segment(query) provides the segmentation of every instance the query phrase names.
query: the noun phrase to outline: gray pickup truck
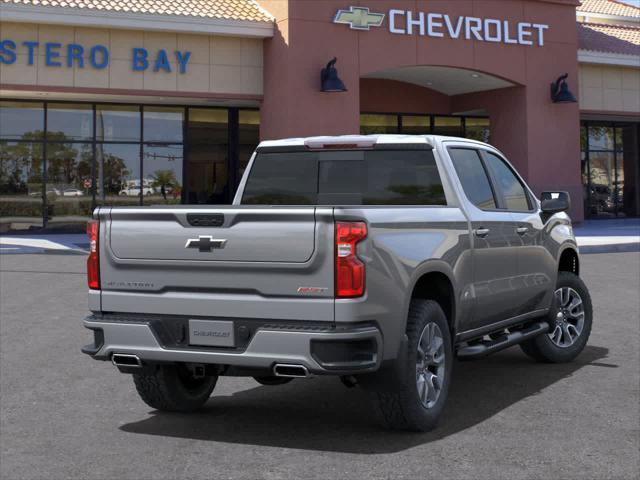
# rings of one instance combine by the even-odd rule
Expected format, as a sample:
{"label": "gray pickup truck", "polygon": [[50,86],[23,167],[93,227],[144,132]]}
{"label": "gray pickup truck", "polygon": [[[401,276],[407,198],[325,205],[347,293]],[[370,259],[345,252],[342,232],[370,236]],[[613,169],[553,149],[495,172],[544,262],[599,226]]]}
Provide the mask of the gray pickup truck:
{"label": "gray pickup truck", "polygon": [[544,362],[571,362],[585,347],[593,324],[590,295],[579,275],[579,255],[568,215],[569,199],[565,192],[545,192],[539,201],[499,151],[483,142],[448,137],[383,135],[328,137],[261,142],[251,160],[231,206],[203,206],[99,207],[88,225],[91,247],[88,260],[89,310],[84,326],[93,332],[93,342],[82,351],[97,360],[109,360],[122,372],[131,374],[140,397],[153,408],[172,411],[195,411],[208,400],[220,376],[250,376],[263,385],[278,385],[296,378],[331,375],[368,390],[382,422],[390,428],[425,431],[434,427],[446,401],[454,359],[475,359],[517,344],[533,359]]}

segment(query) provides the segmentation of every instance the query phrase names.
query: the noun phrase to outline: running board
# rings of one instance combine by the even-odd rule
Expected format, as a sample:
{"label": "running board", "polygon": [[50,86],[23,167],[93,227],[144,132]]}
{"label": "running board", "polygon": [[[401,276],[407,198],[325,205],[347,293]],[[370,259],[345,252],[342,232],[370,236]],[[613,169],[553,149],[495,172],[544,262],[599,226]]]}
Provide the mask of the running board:
{"label": "running board", "polygon": [[549,325],[546,321],[542,321],[531,324],[524,328],[501,335],[498,338],[490,340],[483,340],[478,343],[461,347],[457,351],[458,358],[465,360],[479,358],[510,347],[514,345],[518,344],[542,334],[549,332]]}

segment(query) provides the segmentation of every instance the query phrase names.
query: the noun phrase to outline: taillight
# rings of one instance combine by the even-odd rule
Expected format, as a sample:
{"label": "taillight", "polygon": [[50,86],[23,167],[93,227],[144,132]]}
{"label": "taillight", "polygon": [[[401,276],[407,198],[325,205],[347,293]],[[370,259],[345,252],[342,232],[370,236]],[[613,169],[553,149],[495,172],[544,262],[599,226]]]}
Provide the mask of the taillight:
{"label": "taillight", "polygon": [[99,259],[99,221],[95,220],[90,220],[87,224],[87,234],[89,238],[90,246],[89,255],[87,261],[87,273],[88,285],[90,289],[96,290],[100,290]]}
{"label": "taillight", "polygon": [[364,294],[365,282],[365,265],[357,256],[357,243],[366,238],[367,234],[367,228],[365,222],[337,222],[335,226],[335,294],[337,298],[350,298],[359,297]]}

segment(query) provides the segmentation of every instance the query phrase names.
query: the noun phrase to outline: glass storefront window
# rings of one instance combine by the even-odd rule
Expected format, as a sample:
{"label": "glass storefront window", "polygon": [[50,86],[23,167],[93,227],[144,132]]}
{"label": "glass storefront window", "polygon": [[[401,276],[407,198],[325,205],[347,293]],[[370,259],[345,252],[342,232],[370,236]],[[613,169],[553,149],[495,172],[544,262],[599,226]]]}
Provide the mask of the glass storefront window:
{"label": "glass storefront window", "polygon": [[404,115],[401,117],[402,127],[402,133],[406,134],[415,135],[425,135],[431,133],[431,116],[408,115]]}
{"label": "glass storefront window", "polygon": [[599,217],[604,218],[634,216],[640,215],[640,183],[639,146],[640,127],[639,123],[599,122],[584,122],[581,129],[583,169],[583,180],[585,188],[585,212],[588,217]]}
{"label": "glass storefront window", "polygon": [[140,205],[141,188],[140,183],[141,176],[140,171],[140,144],[96,144],[96,173],[97,183],[96,200],[98,204],[115,205]]}
{"label": "glass storefront window", "polygon": [[616,211],[615,192],[615,161],[613,152],[591,152],[590,159],[590,170],[589,213],[593,216],[615,216]]}
{"label": "glass storefront window", "polygon": [[145,145],[143,152],[143,170],[142,191],[145,204],[181,204],[182,187],[183,147],[180,143],[173,145]]}
{"label": "glass storefront window", "polygon": [[370,134],[395,134],[399,133],[398,119],[398,115],[376,114],[361,114],[360,119],[360,126],[361,134],[365,135]]}
{"label": "glass storefront window", "polygon": [[58,225],[63,224],[83,223],[90,218],[92,211],[92,194],[91,190],[92,182],[93,145],[89,143],[49,143],[46,150],[47,188],[47,215],[49,223],[54,222]]}
{"label": "glass storefront window", "polygon": [[0,101],[0,139],[13,140],[41,140],[44,133],[44,104],[36,102],[20,102]]}
{"label": "glass storefront window", "polygon": [[98,105],[96,108],[96,140],[101,141],[117,141],[126,142],[133,141],[137,142],[140,141],[140,130],[141,126],[140,115],[140,107],[136,106],[110,105]]}
{"label": "glass storefront window", "polygon": [[464,135],[462,123],[462,119],[459,117],[440,117],[436,116],[434,119],[434,126],[433,133],[436,135],[457,136],[460,137]]}
{"label": "glass storefront window", "polygon": [[128,205],[188,203],[217,204],[229,203],[242,173],[259,140],[260,116],[259,110],[217,107],[198,108],[149,105],[123,105],[113,104],[2,100],[0,108],[0,230],[61,225],[74,224],[74,231],[83,231],[85,221],[97,205]]}
{"label": "glass storefront window", "polygon": [[229,149],[228,140],[228,122],[229,112],[225,109],[210,109],[190,108],[188,114],[186,161],[186,204],[219,204],[228,202],[229,165],[228,158]]}
{"label": "glass storefront window", "polygon": [[465,120],[465,137],[471,139],[477,140],[482,142],[489,143],[490,141],[490,118],[476,118],[466,117]]}
{"label": "glass storefront window", "polygon": [[588,129],[589,150],[614,150],[614,130],[612,127],[602,126],[590,126]]}
{"label": "glass storefront window", "polygon": [[43,174],[42,145],[37,143],[0,141],[0,231],[16,229],[27,229],[33,227],[43,227]]}
{"label": "glass storefront window", "polygon": [[260,141],[260,112],[256,110],[239,110],[239,140],[238,151],[239,171],[237,180],[238,184],[256,147]]}
{"label": "glass storefront window", "polygon": [[58,104],[50,103],[47,107],[47,139],[54,141],[64,141],[91,140],[93,137],[93,109],[91,105],[83,104]]}
{"label": "glass storefront window", "polygon": [[143,137],[145,142],[181,143],[183,140],[183,126],[184,108],[172,107],[167,107],[145,106],[143,110]]}

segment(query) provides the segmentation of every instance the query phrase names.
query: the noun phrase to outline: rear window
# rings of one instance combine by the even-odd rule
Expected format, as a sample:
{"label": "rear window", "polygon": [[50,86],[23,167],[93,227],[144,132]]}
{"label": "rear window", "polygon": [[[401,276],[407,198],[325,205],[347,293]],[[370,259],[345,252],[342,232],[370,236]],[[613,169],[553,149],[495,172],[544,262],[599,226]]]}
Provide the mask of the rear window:
{"label": "rear window", "polygon": [[433,153],[425,150],[408,151],[374,151],[332,151],[276,153],[259,153],[256,157],[245,186],[242,204],[268,205],[446,205],[444,191]]}

